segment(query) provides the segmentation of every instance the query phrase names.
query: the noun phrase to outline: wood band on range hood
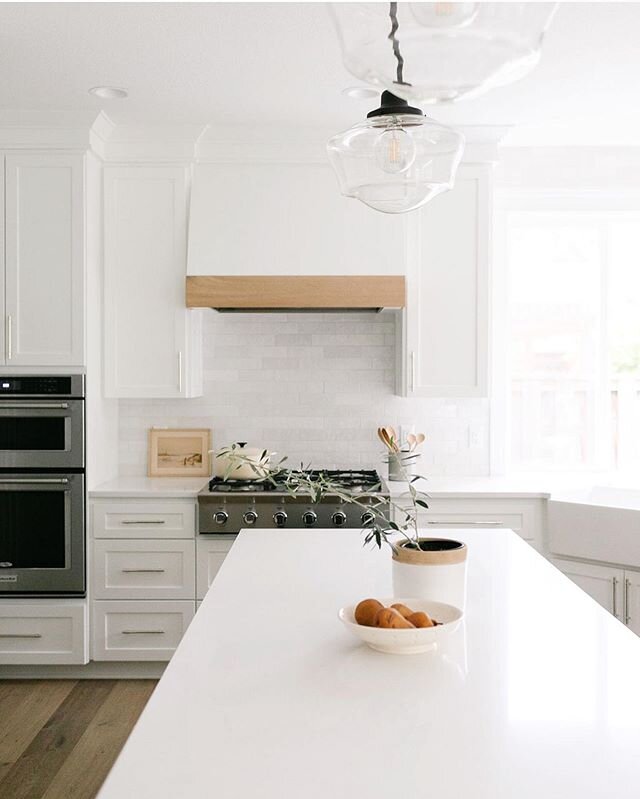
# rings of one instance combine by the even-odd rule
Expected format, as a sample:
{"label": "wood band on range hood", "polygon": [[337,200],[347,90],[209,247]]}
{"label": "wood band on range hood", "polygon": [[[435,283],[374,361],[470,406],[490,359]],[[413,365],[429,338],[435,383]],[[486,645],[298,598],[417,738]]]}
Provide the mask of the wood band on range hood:
{"label": "wood band on range hood", "polygon": [[190,308],[212,308],[220,310],[339,310],[343,309],[370,310],[385,308],[404,308],[406,299],[405,276],[189,276],[186,280],[186,305]]}

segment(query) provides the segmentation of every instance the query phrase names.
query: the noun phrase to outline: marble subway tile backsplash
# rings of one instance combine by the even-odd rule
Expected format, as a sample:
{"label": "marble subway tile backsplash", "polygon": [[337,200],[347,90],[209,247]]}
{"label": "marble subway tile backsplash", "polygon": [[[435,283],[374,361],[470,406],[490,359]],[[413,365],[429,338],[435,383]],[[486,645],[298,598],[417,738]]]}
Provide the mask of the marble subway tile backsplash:
{"label": "marble subway tile backsplash", "polygon": [[379,424],[410,425],[427,434],[420,470],[427,475],[486,475],[489,470],[488,427],[488,401],[481,399],[407,399],[395,396],[395,327],[392,313],[370,314],[219,314],[205,311],[204,338],[204,396],[188,400],[120,400],[120,473],[126,477],[146,474],[147,432],[150,426],[187,427],[211,427],[215,448],[240,440],[288,455],[293,465],[302,462],[316,466],[352,468],[382,468],[383,451],[375,433]]}

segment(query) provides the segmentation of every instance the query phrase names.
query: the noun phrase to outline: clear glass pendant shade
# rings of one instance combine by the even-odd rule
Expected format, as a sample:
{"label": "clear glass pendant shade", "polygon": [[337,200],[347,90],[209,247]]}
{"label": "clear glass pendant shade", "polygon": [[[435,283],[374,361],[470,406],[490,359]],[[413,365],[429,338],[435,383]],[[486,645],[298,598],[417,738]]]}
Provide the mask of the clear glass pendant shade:
{"label": "clear glass pendant shade", "polygon": [[464,138],[460,133],[420,115],[401,114],[377,116],[370,118],[331,138],[327,145],[329,159],[337,175],[342,193],[346,196],[356,198],[372,208],[387,213],[402,213],[418,208],[440,193],[452,188],[456,171],[464,150]]}
{"label": "clear glass pendant shade", "polygon": [[478,95],[493,87],[510,83],[525,76],[538,62],[544,33],[550,22],[557,4],[541,2],[418,2],[397,4],[397,26],[394,37],[404,59],[404,73],[399,79],[397,61],[390,38],[391,26],[388,3],[331,3],[330,7],[338,30],[344,63],[351,74],[369,84],[392,91],[403,99],[429,103],[453,101]]}

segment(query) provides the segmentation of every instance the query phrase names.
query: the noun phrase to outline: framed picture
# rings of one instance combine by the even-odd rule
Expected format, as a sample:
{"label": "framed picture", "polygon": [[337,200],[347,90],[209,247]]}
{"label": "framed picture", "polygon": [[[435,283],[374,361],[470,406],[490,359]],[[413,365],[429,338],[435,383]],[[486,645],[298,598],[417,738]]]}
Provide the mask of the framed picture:
{"label": "framed picture", "polygon": [[210,460],[209,456],[211,433],[210,429],[178,429],[150,428],[149,433],[148,456],[148,475],[152,477],[205,477],[210,475]]}

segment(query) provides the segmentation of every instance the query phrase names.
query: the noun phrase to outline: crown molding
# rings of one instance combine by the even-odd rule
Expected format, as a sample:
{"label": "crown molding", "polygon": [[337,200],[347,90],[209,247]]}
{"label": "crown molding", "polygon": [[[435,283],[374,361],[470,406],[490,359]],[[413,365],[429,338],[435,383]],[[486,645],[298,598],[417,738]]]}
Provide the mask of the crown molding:
{"label": "crown molding", "polygon": [[89,131],[95,117],[95,112],[17,111],[5,110],[0,112],[0,147],[7,149],[54,149],[87,150],[90,145]]}
{"label": "crown molding", "polygon": [[103,159],[112,163],[180,163],[194,161],[196,144],[208,126],[201,124],[169,125],[147,125],[114,125],[105,142]]}

